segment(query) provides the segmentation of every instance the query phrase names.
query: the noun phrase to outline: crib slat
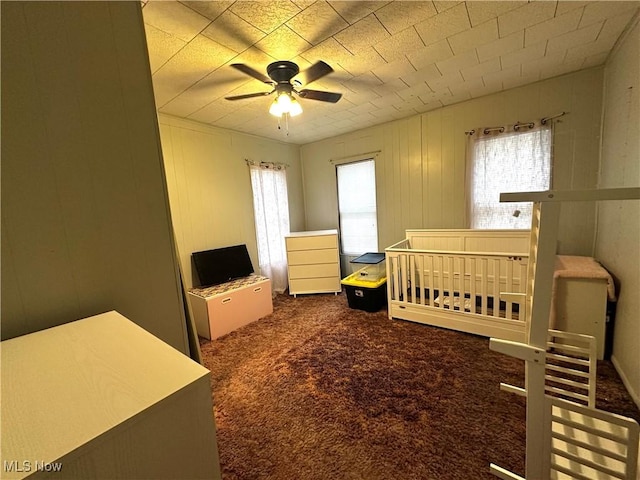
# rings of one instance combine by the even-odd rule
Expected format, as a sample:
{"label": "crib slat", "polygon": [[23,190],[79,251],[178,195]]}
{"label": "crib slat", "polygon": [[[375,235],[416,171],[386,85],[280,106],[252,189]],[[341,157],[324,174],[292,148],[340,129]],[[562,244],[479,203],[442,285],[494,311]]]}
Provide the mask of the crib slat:
{"label": "crib slat", "polygon": [[398,256],[394,256],[392,259],[393,283],[392,299],[397,301],[400,300],[399,287],[399,281],[400,273],[398,269]]}
{"label": "crib slat", "polygon": [[493,285],[493,317],[500,317],[500,300],[499,302],[501,277],[500,273],[501,267],[501,262],[499,258],[495,258],[493,264],[494,262]]}
{"label": "crib slat", "polygon": [[434,268],[435,264],[433,255],[428,255],[429,273],[429,306],[434,306]]}
{"label": "crib slat", "polygon": [[[513,259],[508,259],[506,265],[506,285],[505,290],[508,292],[514,292],[513,285]],[[512,310],[513,303],[507,300],[505,303],[506,307],[505,314],[505,318],[509,319],[513,319]]]}
{"label": "crib slat", "polygon": [[438,270],[438,286],[439,298],[438,307],[444,310],[444,289],[443,266],[443,256],[437,256]]}
{"label": "crib slat", "polygon": [[416,300],[416,290],[417,286],[415,278],[415,255],[411,255],[408,257],[409,269],[411,277],[410,286],[410,293],[408,297],[409,302],[413,303],[417,303]]}
{"label": "crib slat", "polygon": [[466,289],[466,264],[465,266],[466,261],[464,257],[458,257],[459,261],[459,271],[460,269],[459,276],[460,274],[459,281],[459,288],[461,304],[461,312],[466,312],[469,310],[465,307],[466,299]]}
{"label": "crib slat", "polygon": [[402,294],[404,299],[404,303],[408,303],[408,280],[406,272],[407,272],[407,255],[403,253],[400,257],[400,266],[402,274],[401,277],[402,287]]}
{"label": "crib slat", "polygon": [[476,274],[476,257],[470,257],[470,291],[471,309],[472,313],[476,313],[476,285],[477,281]]}
{"label": "crib slat", "polygon": [[425,288],[425,273],[424,269],[425,265],[425,255],[418,255],[419,280],[420,284],[419,288],[420,296],[420,301],[421,305],[425,305],[425,297],[426,293]]}
{"label": "crib slat", "polygon": [[487,263],[488,263],[486,258],[481,258],[480,262],[481,280],[481,315],[487,315]]}
{"label": "crib slat", "polygon": [[449,281],[448,284],[449,288],[448,290],[449,302],[449,307],[451,310],[455,310],[454,294],[455,290],[454,257],[450,255],[447,258],[447,263],[448,277]]}

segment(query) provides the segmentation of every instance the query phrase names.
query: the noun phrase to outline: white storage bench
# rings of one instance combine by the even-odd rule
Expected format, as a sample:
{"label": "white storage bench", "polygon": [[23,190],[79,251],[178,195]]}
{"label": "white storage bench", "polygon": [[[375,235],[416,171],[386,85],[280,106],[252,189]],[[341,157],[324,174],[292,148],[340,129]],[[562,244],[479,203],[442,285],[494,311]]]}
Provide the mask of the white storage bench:
{"label": "white storage bench", "polygon": [[206,288],[193,288],[188,292],[198,335],[208,339],[215,339],[249,323],[272,313],[273,309],[271,290],[271,281],[266,277],[258,275],[251,275]]}

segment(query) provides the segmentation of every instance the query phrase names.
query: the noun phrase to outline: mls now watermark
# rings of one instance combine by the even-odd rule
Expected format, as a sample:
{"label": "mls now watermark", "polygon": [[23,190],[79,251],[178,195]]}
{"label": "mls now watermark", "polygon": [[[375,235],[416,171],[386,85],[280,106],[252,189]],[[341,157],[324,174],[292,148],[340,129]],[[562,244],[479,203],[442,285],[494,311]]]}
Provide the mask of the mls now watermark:
{"label": "mls now watermark", "polygon": [[47,472],[61,472],[63,464],[59,462],[32,461],[28,460],[21,461],[15,460],[3,460],[3,468],[4,472],[34,472],[38,471]]}

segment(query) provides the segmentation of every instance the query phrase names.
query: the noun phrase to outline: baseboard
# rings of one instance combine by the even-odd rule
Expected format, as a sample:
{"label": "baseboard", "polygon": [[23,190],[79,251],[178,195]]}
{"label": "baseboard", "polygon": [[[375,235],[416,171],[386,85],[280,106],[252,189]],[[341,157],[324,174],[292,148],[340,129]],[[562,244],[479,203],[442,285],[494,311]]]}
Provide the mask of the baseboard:
{"label": "baseboard", "polygon": [[612,355],[611,360],[623,383],[633,400],[636,405],[640,408],[640,395],[636,392],[635,392],[630,383],[619,363],[614,355]]}

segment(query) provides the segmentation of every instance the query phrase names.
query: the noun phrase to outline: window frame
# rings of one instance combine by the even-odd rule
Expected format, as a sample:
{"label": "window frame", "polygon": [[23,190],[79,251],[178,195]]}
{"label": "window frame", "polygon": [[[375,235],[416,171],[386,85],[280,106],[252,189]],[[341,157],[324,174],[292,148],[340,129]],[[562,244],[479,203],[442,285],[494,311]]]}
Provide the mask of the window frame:
{"label": "window frame", "polygon": [[339,161],[331,161],[335,168],[336,184],[336,200],[338,219],[339,243],[340,254],[347,256],[358,256],[366,252],[351,252],[346,250],[344,246],[343,233],[343,214],[340,207],[340,196],[339,167],[342,167],[367,162],[372,162],[373,170],[373,183],[375,226],[375,245],[372,250],[366,250],[370,252],[373,251],[377,252],[379,248],[378,209],[377,187],[378,187],[376,171],[376,163],[377,152],[373,154],[366,154],[361,156],[345,158]]}

